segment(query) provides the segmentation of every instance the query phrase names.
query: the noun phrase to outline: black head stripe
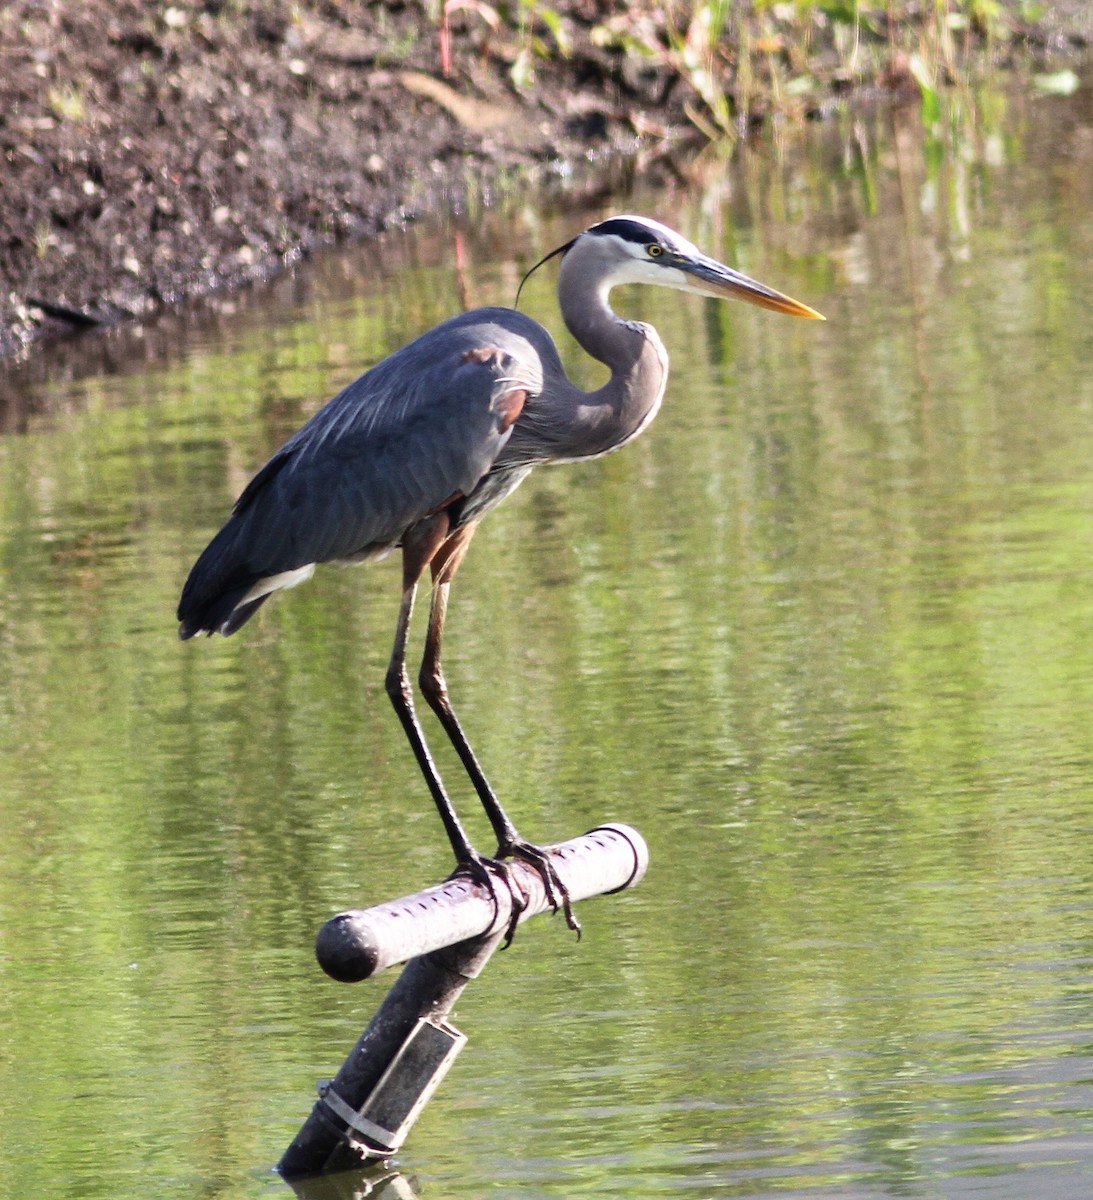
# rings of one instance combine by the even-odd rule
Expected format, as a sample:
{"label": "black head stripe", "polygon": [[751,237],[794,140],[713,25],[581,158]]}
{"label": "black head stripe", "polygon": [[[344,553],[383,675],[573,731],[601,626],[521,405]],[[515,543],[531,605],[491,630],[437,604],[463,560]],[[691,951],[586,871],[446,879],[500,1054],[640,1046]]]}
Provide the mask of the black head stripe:
{"label": "black head stripe", "polygon": [[597,235],[615,235],[626,241],[640,245],[649,245],[658,243],[661,239],[657,232],[640,222],[625,218],[611,218],[591,227],[587,232]]}

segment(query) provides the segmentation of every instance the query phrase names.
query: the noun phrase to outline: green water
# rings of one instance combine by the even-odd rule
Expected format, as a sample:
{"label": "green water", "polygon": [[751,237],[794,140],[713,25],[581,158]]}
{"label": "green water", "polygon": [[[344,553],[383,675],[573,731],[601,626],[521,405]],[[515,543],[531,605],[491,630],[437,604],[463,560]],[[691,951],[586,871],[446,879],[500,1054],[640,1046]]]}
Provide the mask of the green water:
{"label": "green water", "polygon": [[[321,261],[221,310],[39,352],[0,381],[0,972],[0,1196],[274,1197],[292,1193],[270,1170],[381,998],[387,978],[350,988],[325,980],[311,957],[315,931],[330,914],[416,890],[448,872],[444,837],[382,689],[399,591],[397,562],[321,571],[232,639],[178,643],[172,613],[186,571],[253,470],[317,405],[360,370],[465,303],[510,302],[523,267],[604,212],[638,210],[668,221],[710,251],[825,311],[826,326],[652,290],[616,297],[620,310],[657,324],[674,362],[668,398],[653,430],[616,457],[539,473],[484,524],[455,585],[446,659],[453,694],[492,780],[528,836],[557,841],[613,818],[637,825],[651,844],[652,868],[635,893],[583,905],[579,945],[558,920],[534,921],[464,996],[455,1019],[471,1041],[400,1155],[397,1194],[454,1197],[1085,1197],[1093,1187],[1093,285],[1093,122],[1086,92],[1071,100],[996,100],[925,132],[914,110],[818,126],[724,164],[695,163],[691,188],[626,196],[596,209],[515,207],[413,231]],[[547,270],[523,304],[562,337]],[[568,369],[589,387],[602,376],[566,341]],[[437,753],[467,812],[469,791],[440,743]],[[364,1180],[312,1195],[364,1195]]]}

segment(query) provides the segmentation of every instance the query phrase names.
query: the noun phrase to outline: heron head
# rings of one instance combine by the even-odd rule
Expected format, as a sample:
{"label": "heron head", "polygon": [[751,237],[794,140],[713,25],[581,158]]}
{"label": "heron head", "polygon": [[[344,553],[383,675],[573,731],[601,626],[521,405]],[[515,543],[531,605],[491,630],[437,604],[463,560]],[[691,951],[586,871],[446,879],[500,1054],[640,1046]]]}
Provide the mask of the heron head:
{"label": "heron head", "polygon": [[589,279],[605,292],[621,284],[642,283],[668,287],[708,297],[740,300],[789,315],[818,320],[826,319],[814,309],[749,277],[705,255],[694,245],[667,226],[646,217],[628,215],[610,218],[592,226],[576,238],[553,251],[533,267],[524,277],[525,281],[535,269],[556,256],[576,256]]}

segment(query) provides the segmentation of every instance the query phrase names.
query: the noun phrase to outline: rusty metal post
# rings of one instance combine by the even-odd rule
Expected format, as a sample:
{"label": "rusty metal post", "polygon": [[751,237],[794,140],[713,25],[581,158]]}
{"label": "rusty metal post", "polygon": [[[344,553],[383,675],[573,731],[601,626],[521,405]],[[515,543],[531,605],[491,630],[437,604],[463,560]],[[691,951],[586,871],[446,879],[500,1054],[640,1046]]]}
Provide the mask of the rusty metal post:
{"label": "rusty metal post", "polygon": [[[355,981],[413,955],[334,1080],[320,1085],[320,1099],[277,1166],[283,1177],[294,1178],[351,1169],[371,1160],[388,1157],[397,1149],[466,1039],[446,1019],[467,984],[479,975],[503,939],[510,921],[512,899],[506,886],[498,884],[495,904],[484,888],[459,878],[422,893],[368,910],[339,914],[320,931],[316,949],[325,970],[339,980]],[[649,856],[641,835],[625,825],[611,825],[551,849],[551,862],[573,901],[634,886],[644,874]],[[550,908],[540,875],[526,863],[513,862],[513,876],[529,898],[520,920]]]}

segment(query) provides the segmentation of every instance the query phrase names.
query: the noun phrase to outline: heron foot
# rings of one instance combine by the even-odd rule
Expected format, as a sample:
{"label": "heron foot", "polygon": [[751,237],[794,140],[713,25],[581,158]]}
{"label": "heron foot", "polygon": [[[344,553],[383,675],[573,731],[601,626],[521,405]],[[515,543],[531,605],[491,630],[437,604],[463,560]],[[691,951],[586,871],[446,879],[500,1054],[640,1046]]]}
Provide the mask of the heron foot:
{"label": "heron foot", "polygon": [[580,938],[582,928],[574,913],[568,890],[560,878],[551,860],[551,854],[542,848],[521,839],[515,839],[498,847],[497,859],[511,857],[518,858],[530,864],[542,879],[547,900],[554,912],[562,911],[568,927]]}
{"label": "heron foot", "polygon": [[496,910],[501,909],[497,891],[497,878],[503,882],[510,895],[510,915],[501,949],[507,948],[512,942],[520,917],[528,906],[529,898],[514,877],[509,865],[499,858],[488,858],[473,851],[459,861],[452,877],[465,874],[474,882],[485,888]]}

